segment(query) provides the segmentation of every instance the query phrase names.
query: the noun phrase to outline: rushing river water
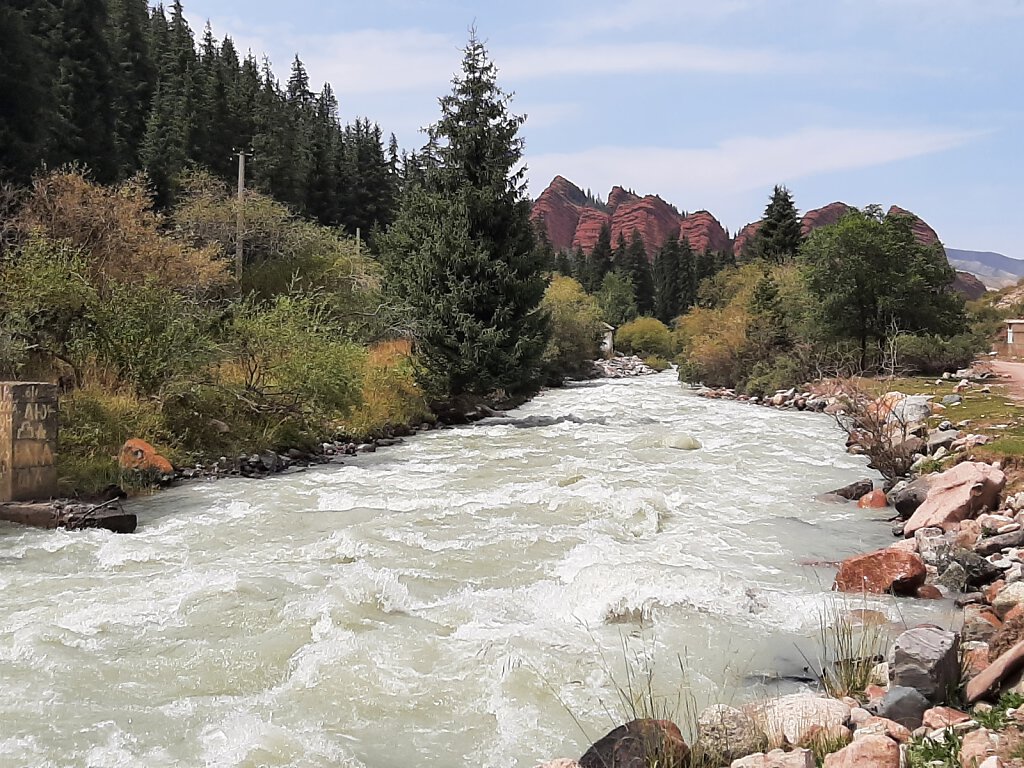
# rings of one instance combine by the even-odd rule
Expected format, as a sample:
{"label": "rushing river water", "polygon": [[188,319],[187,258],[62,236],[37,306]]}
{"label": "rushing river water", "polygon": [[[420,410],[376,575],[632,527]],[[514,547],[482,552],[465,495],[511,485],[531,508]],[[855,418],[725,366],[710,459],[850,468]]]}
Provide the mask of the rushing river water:
{"label": "rushing river water", "polygon": [[[831,419],[696,398],[666,374],[641,380],[594,382],[547,393],[506,417],[463,428],[425,433],[402,445],[333,466],[262,481],[229,480],[189,485],[132,504],[141,524],[134,536],[0,529],[0,766],[205,766],[530,767],[543,758],[578,755],[621,716],[614,681],[625,682],[624,666],[654,665],[656,686],[677,686],[681,657],[697,699],[747,695],[754,673],[800,668],[798,646],[814,635],[833,572],[799,565],[803,560],[828,560],[888,543],[888,529],[873,512],[815,500],[814,495],[866,475],[862,459],[847,456]],[[704,449],[688,452],[666,446],[684,433],[700,439]]]}

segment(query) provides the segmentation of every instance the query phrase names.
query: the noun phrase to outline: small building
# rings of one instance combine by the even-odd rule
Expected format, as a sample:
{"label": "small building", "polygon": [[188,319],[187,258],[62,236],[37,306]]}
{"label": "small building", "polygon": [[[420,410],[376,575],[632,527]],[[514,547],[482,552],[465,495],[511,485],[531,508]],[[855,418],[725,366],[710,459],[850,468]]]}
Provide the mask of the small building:
{"label": "small building", "polygon": [[[614,337],[615,327],[606,323],[602,323],[603,335],[600,347],[601,352],[605,357],[609,357],[613,356],[615,352],[614,345]],[[1024,332],[1022,334],[1021,340],[1024,341]]]}
{"label": "small building", "polygon": [[1009,357],[1024,357],[1024,319],[1010,319],[1005,321],[1005,330],[1000,339],[1001,343],[997,345],[997,350]]}

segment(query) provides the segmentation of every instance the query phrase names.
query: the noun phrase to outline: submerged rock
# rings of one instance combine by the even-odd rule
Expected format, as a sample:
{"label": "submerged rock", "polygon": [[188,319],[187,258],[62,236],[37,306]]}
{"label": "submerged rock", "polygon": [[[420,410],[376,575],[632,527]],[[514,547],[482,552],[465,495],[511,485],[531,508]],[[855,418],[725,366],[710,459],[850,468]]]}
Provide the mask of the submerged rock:
{"label": "submerged rock", "polygon": [[702,448],[702,444],[695,438],[689,435],[683,434],[667,437],[664,442],[665,447],[680,450],[698,450]]}
{"label": "submerged rock", "polygon": [[857,500],[872,492],[874,488],[873,480],[868,479],[861,479],[843,487],[830,492],[830,495],[838,496],[848,500]]}

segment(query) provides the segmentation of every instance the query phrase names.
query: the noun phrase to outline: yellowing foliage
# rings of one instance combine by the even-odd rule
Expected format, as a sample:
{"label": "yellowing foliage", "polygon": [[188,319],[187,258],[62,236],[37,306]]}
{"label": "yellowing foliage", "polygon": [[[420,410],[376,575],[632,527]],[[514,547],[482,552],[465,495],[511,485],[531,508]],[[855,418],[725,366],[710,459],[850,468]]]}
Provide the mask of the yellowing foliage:
{"label": "yellowing foliage", "polygon": [[430,414],[423,393],[415,382],[415,369],[411,352],[411,344],[406,340],[391,340],[372,345],[364,359],[362,374],[361,403],[353,407],[343,421],[344,427],[349,434],[359,437],[368,437],[381,434],[387,426],[417,424],[430,419]]}
{"label": "yellowing foliage", "polygon": [[111,282],[137,285],[153,279],[166,288],[194,292],[225,283],[229,277],[226,263],[218,246],[193,247],[160,232],[164,219],[153,210],[151,197],[141,177],[113,187],[94,184],[78,171],[60,171],[36,179],[19,216],[19,227],[54,241],[65,241],[80,250],[85,257],[90,279],[102,290]]}

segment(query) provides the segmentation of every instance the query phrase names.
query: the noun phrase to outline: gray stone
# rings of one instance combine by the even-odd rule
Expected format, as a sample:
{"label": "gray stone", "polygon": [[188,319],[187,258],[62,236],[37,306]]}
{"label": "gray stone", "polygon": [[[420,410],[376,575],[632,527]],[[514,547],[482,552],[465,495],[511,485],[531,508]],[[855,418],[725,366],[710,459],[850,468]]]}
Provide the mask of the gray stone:
{"label": "gray stone", "polygon": [[951,592],[961,593],[966,591],[967,583],[967,575],[966,571],[962,565],[954,560],[947,567],[939,576],[935,582],[937,586],[945,587]]}
{"label": "gray stone", "polygon": [[767,746],[767,738],[751,717],[740,710],[724,705],[715,705],[704,710],[698,720],[698,734],[695,747],[697,753],[714,758],[721,762],[729,762],[762,750]]}
{"label": "gray stone", "polygon": [[960,434],[958,430],[945,430],[932,432],[927,439],[928,452],[932,454],[936,453],[940,448],[950,449],[953,444],[958,438]]}
{"label": "gray stone", "polygon": [[954,537],[946,534],[941,528],[928,527],[918,529],[913,536],[917,542],[918,552],[926,564],[934,566],[941,572],[947,567],[952,558]]}
{"label": "gray stone", "polygon": [[894,721],[913,731],[922,725],[924,714],[932,705],[920,692],[913,688],[900,686],[893,686],[886,693],[877,708],[877,715]]}
{"label": "gray stone", "polygon": [[966,585],[972,587],[979,587],[992,582],[1001,575],[1001,570],[977,553],[967,549],[957,549],[952,556],[954,561],[963,567],[966,574]]}
{"label": "gray stone", "polygon": [[863,496],[871,492],[874,487],[873,481],[869,479],[862,479],[843,487],[830,492],[831,495],[836,495],[848,500],[858,500]]}
{"label": "gray stone", "polygon": [[930,475],[925,475],[909,483],[897,487],[887,496],[890,503],[904,520],[909,519],[926,498],[934,478]]}
{"label": "gray stone", "polygon": [[932,414],[931,403],[931,397],[924,395],[907,396],[895,404],[889,417],[889,421],[905,425],[928,421]]}
{"label": "gray stone", "polygon": [[956,633],[935,627],[919,627],[902,633],[897,639],[894,646],[894,664],[892,670],[893,686],[912,688],[916,690],[932,703],[938,703],[947,700],[948,696],[957,689],[960,680],[959,649],[960,636]]}
{"label": "gray stone", "polygon": [[959,405],[963,402],[963,398],[960,395],[954,394],[943,396],[941,403],[947,406]]}

